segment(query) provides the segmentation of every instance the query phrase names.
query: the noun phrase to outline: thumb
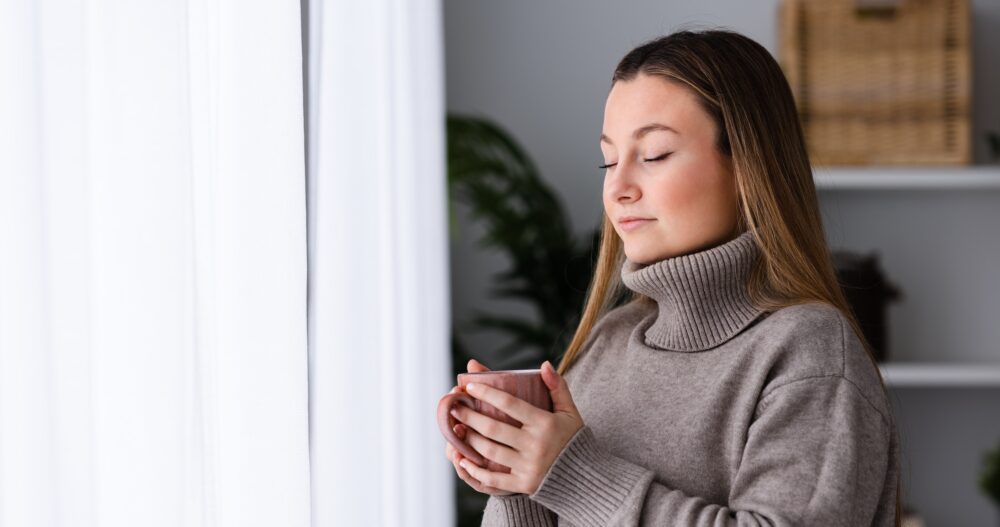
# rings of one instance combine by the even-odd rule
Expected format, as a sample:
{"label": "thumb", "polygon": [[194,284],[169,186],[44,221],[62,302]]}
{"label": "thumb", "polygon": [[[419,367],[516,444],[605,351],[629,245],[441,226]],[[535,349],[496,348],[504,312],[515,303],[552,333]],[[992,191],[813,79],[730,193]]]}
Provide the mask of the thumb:
{"label": "thumb", "polygon": [[480,372],[491,371],[490,369],[475,359],[470,359],[467,364],[467,371],[471,373],[474,372]]}
{"label": "thumb", "polygon": [[545,361],[541,368],[541,374],[542,378],[549,390],[553,403],[553,413],[561,412],[578,413],[572,399],[568,386],[564,378],[556,372],[549,361]]}

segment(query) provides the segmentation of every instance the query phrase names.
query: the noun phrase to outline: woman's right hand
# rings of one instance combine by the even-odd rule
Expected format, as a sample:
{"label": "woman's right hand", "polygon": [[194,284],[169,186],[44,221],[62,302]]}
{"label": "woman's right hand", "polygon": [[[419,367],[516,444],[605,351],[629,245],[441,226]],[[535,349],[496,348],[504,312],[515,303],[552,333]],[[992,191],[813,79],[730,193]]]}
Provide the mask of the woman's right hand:
{"label": "woman's right hand", "polygon": [[[458,463],[465,457],[451,445],[451,443],[446,441],[446,456],[452,463],[459,477],[474,489],[479,492],[492,495],[511,495],[512,493],[484,485],[473,477],[463,468]],[[476,372],[490,371],[491,370],[474,359],[471,359],[467,365],[467,371],[471,373]],[[454,426],[454,431],[460,438],[464,440],[467,428],[465,424],[459,422]],[[452,389],[450,393],[457,393],[461,389],[457,386]]]}

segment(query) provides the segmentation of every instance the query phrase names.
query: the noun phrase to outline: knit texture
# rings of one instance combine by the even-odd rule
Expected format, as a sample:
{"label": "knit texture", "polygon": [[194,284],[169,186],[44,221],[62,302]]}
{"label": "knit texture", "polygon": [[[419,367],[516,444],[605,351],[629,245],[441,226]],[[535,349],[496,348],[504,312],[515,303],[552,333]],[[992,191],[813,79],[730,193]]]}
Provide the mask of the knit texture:
{"label": "knit texture", "polygon": [[586,425],[566,444],[533,495],[490,496],[483,516],[483,526],[823,525],[829,526],[893,525],[899,466],[896,428],[877,371],[845,317],[829,304],[810,302],[767,313],[755,308],[747,294],[746,281],[761,250],[748,232],[710,249],[642,265],[626,260],[621,271],[625,286],[648,297],[611,310],[595,326],[565,378]]}

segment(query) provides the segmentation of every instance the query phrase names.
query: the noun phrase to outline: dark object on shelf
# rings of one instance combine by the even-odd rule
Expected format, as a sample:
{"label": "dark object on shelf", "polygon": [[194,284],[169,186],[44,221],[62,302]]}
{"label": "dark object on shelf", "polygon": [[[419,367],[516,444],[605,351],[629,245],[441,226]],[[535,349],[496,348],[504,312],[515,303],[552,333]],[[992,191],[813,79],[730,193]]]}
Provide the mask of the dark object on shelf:
{"label": "dark object on shelf", "polygon": [[991,131],[987,133],[987,141],[990,148],[991,161],[1000,161],[1000,133]]}
{"label": "dark object on shelf", "polygon": [[888,351],[886,331],[886,307],[889,302],[902,298],[901,292],[894,286],[886,281],[879,268],[877,253],[862,254],[844,250],[831,251],[833,263],[837,273],[839,282],[848,302],[856,316],[866,339],[870,344],[877,361],[882,362],[888,360]]}
{"label": "dark object on shelf", "polygon": [[910,505],[904,505],[901,521],[901,527],[926,527],[926,523],[919,511]]}
{"label": "dark object on shelf", "polygon": [[999,440],[995,448],[984,453],[983,458],[983,465],[980,472],[978,482],[980,488],[983,493],[992,500],[995,505],[1000,507],[1000,442]]}

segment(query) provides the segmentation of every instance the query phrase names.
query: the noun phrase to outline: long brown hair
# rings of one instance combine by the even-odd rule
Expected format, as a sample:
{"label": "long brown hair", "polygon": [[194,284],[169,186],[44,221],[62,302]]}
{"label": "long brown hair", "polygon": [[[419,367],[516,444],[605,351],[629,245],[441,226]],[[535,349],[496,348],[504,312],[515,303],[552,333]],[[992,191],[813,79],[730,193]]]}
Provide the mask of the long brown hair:
{"label": "long brown hair", "polygon": [[[737,232],[751,231],[762,252],[751,273],[747,290],[753,302],[766,311],[809,302],[824,302],[837,308],[850,323],[876,369],[888,402],[888,392],[871,348],[840,287],[825,239],[811,166],[792,92],[780,67],[768,51],[752,39],[730,30],[681,31],[646,42],[627,53],[615,68],[611,84],[634,79],[639,73],[662,77],[690,90],[717,126],[717,149],[732,160],[739,205]],[[602,223],[599,252],[580,322],[556,370],[563,375],[569,370],[595,325],[623,292],[620,274],[624,256],[621,241],[605,213]],[[902,487],[897,473],[896,526],[900,525]],[[653,301],[633,291],[631,301]]]}

